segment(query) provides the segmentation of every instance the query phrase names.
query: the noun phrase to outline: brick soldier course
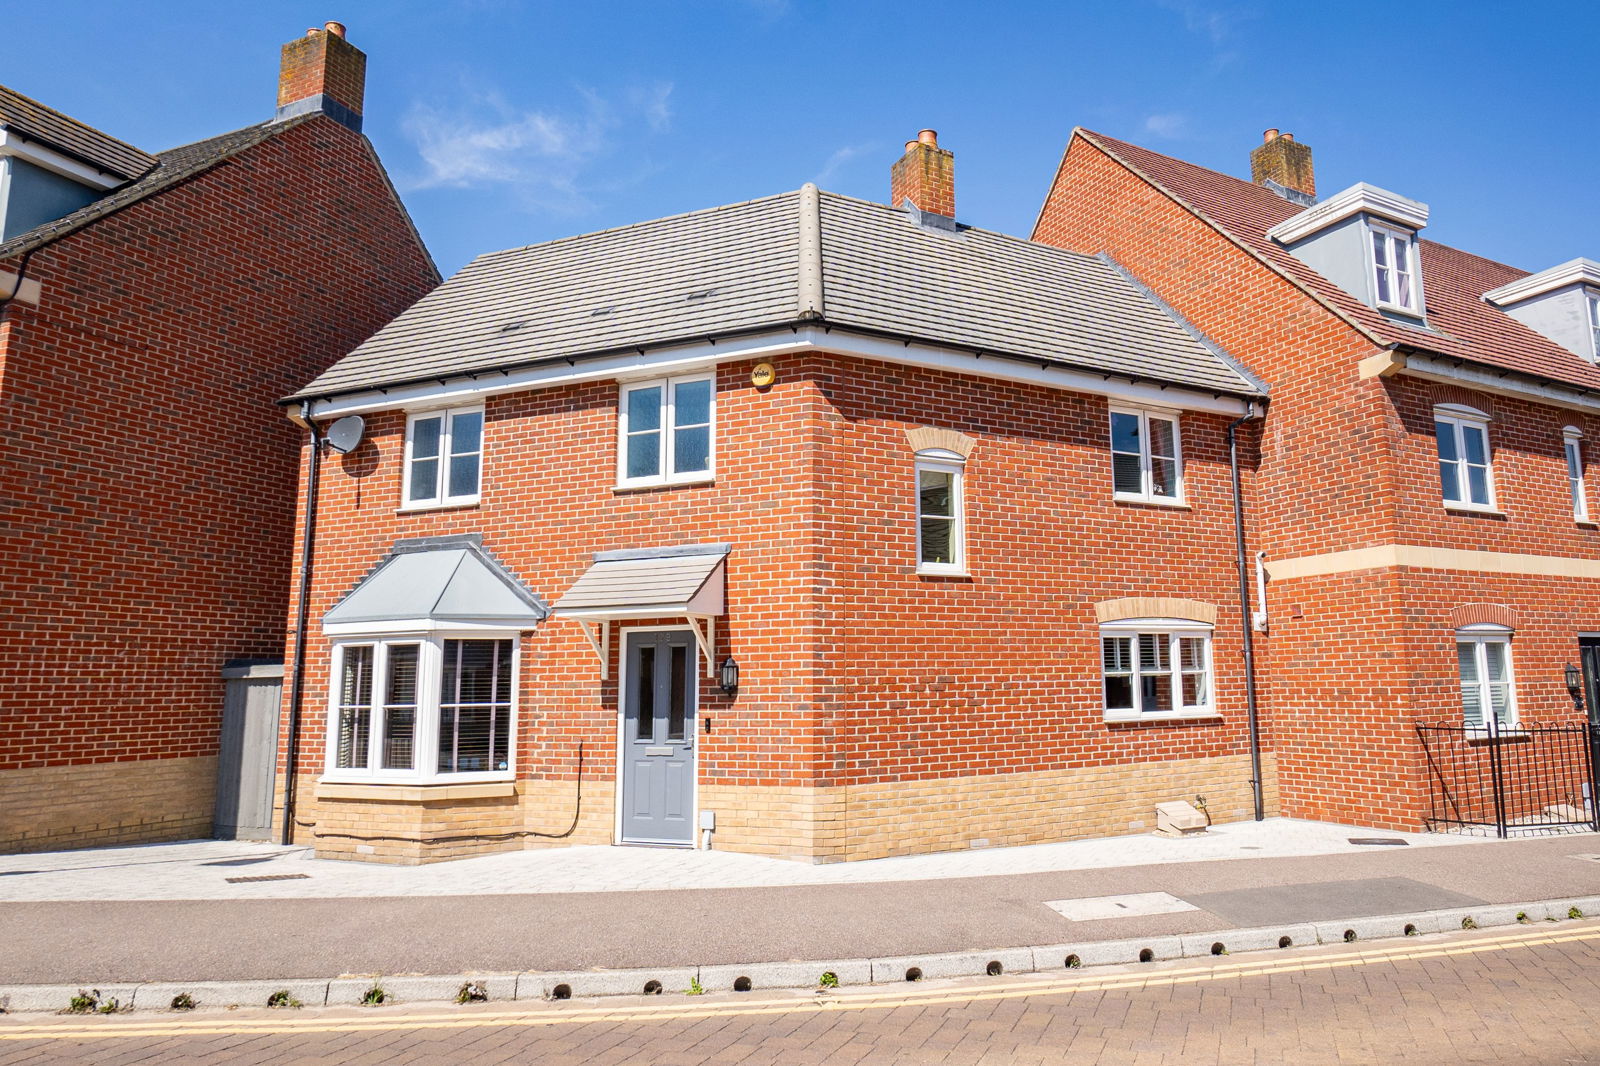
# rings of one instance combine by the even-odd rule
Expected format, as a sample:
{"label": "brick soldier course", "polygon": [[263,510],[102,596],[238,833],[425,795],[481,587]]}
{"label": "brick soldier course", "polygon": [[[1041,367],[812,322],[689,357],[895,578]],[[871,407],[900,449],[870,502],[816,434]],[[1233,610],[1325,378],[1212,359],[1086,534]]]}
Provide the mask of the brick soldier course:
{"label": "brick soldier course", "polygon": [[0,312],[0,400],[8,433],[0,454],[0,480],[6,487],[0,581],[7,631],[0,652],[0,851],[188,838],[211,833],[225,662],[280,658],[292,560],[296,434],[272,402],[325,368],[436,283],[437,273],[360,126],[365,57],[331,24],[285,46],[277,119],[151,157],[30,101],[3,109],[2,121],[74,163],[88,154],[118,173],[86,206],[0,242],[0,294],[18,293]]}

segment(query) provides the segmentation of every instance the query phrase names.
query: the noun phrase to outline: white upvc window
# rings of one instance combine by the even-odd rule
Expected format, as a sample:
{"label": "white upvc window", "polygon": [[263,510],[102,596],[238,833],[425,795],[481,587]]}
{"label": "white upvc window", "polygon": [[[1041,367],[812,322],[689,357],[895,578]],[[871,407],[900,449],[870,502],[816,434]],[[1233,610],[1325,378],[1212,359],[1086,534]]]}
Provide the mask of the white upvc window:
{"label": "white upvc window", "polygon": [[1183,470],[1179,420],[1177,414],[1129,408],[1111,408],[1109,415],[1110,447],[1112,466],[1113,499],[1119,500],[1171,504],[1183,501]]}
{"label": "white upvc window", "polygon": [[620,388],[617,469],[618,486],[639,487],[711,481],[714,473],[715,376],[705,373],[621,384]]}
{"label": "white upvc window", "polygon": [[414,413],[408,418],[405,446],[403,505],[407,510],[476,504],[480,500],[484,411],[481,406]]}
{"label": "white upvc window", "polygon": [[1588,319],[1591,332],[1592,356],[1596,361],[1600,361],[1600,293],[1589,289],[1586,293],[1586,303]]}
{"label": "white upvc window", "polygon": [[957,453],[941,449],[927,449],[917,453],[915,461],[918,574],[963,574],[967,573],[964,490],[965,459]]}
{"label": "white upvc window", "polygon": [[1582,441],[1583,435],[1582,430],[1575,426],[1569,425],[1563,428],[1563,450],[1570,500],[1575,521],[1589,522],[1589,510],[1585,483]]}
{"label": "white upvc window", "polygon": [[456,636],[432,634],[340,641],[333,651],[326,779],[339,781],[450,782],[506,780],[512,776],[518,640],[513,636]]}
{"label": "white upvc window", "polygon": [[1393,308],[1417,314],[1421,313],[1416,265],[1416,245],[1410,232],[1369,221],[1373,253],[1374,291],[1378,306]]}
{"label": "white upvc window", "polygon": [[1211,716],[1216,713],[1214,704],[1211,627],[1188,621],[1167,619],[1137,619],[1103,625],[1100,632],[1105,718],[1111,722]]}
{"label": "white upvc window", "polygon": [[1456,649],[1464,722],[1468,728],[1489,730],[1514,729],[1518,724],[1511,656],[1511,631],[1503,626],[1485,624],[1466,627],[1456,632]]}
{"label": "white upvc window", "polygon": [[1469,407],[1450,404],[1435,407],[1435,431],[1442,496],[1447,508],[1491,511],[1495,509],[1495,494],[1488,433],[1488,414]]}

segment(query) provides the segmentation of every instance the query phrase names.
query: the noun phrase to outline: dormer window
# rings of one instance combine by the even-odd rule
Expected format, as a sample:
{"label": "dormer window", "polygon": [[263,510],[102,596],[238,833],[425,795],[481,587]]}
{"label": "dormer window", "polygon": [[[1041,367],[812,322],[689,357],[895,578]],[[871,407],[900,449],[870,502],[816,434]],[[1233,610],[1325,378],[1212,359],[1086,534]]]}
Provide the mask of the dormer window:
{"label": "dormer window", "polygon": [[1587,290],[1586,300],[1593,356],[1596,360],[1600,362],[1600,293],[1593,290]]}
{"label": "dormer window", "polygon": [[1414,313],[1420,311],[1416,300],[1414,240],[1409,232],[1377,223],[1372,221],[1369,225],[1373,249],[1374,276],[1376,297],[1378,305]]}
{"label": "dormer window", "polygon": [[1484,300],[1555,343],[1591,362],[1600,362],[1600,262],[1580,257],[1535,274],[1525,276],[1483,294]]}
{"label": "dormer window", "polygon": [[1368,306],[1413,326],[1425,316],[1425,296],[1416,234],[1428,223],[1428,205],[1364,183],[1347,189],[1273,226],[1266,234],[1306,264]]}

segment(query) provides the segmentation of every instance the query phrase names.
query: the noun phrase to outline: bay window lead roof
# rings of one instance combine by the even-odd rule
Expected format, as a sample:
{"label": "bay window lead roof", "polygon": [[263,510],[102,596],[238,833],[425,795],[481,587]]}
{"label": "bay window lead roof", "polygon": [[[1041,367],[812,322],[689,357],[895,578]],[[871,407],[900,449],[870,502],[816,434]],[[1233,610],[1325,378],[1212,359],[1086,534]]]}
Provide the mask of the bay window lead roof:
{"label": "bay window lead roof", "polygon": [[821,191],[810,185],[797,191],[481,256],[398,317],[286,402],[431,381],[495,376],[504,371],[596,355],[802,326],[850,330],[1239,396],[1261,396],[1265,389],[1107,260],[964,225],[951,232],[919,226],[906,210]]}
{"label": "bay window lead roof", "polygon": [[511,628],[531,628],[550,614],[545,603],[477,545],[463,538],[439,538],[439,545],[399,542],[389,556],[323,617],[324,626],[405,622],[452,623]]}

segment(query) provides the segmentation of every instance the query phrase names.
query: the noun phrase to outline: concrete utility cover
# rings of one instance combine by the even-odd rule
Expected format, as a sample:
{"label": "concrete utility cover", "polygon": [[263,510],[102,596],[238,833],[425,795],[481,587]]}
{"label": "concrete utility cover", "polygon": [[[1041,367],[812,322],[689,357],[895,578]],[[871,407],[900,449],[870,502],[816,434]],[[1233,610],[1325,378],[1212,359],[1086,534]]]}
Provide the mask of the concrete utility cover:
{"label": "concrete utility cover", "polygon": [[1243,926],[1275,925],[1391,914],[1483,904],[1484,900],[1407,878],[1391,877],[1275,886],[1190,895],[1194,904],[1228,921]]}
{"label": "concrete utility cover", "polygon": [[1120,895],[1046,901],[1047,905],[1071,921],[1090,921],[1114,918],[1173,913],[1197,910],[1196,906],[1165,892],[1151,892]]}

